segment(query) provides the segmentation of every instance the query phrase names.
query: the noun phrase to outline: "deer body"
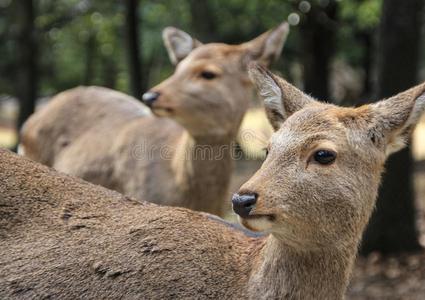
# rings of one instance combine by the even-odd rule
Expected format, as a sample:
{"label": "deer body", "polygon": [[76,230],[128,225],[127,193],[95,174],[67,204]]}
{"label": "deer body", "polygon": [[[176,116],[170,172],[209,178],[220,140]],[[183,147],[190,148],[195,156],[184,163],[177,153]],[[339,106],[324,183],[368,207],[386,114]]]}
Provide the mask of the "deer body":
{"label": "deer body", "polygon": [[286,299],[343,299],[359,242],[374,206],[384,162],[389,154],[402,148],[406,139],[425,109],[425,83],[384,101],[357,108],[344,108],[315,101],[285,81],[262,68],[253,66],[251,76],[264,100],[267,114],[275,132],[271,138],[267,157],[261,168],[232,198],[233,208],[243,226],[262,235],[257,236],[211,215],[180,208],[163,207],[135,201],[113,192],[55,172],[4,150],[0,150],[0,263],[2,270],[0,277],[0,298],[58,297],[63,299],[80,298],[143,298]]}
{"label": "deer body", "polygon": [[138,198],[161,204],[185,207],[217,214],[221,214],[232,171],[231,146],[252,95],[252,91],[246,70],[246,63],[254,60],[267,64],[279,55],[288,32],[288,25],[284,23],[278,27],[249,42],[240,45],[210,44],[203,45],[185,33],[174,28],[167,28],[164,32],[164,39],[172,61],[177,64],[176,73],[143,96],[144,101],[151,109],[153,114],[146,113],[147,107],[131,97],[118,92],[98,87],[81,87],[59,94],[47,106],[36,113],[26,122],[21,133],[21,148],[28,157],[64,172]]}
{"label": "deer body", "polygon": [[[231,154],[231,138],[194,140],[179,124],[167,118],[154,117],[145,106],[128,96],[102,87],[80,87],[60,94],[51,101],[48,108],[35,115],[27,124],[35,136],[26,135],[25,143],[31,144],[35,140],[34,147],[25,147],[26,155],[54,168],[129,195],[151,199],[156,199],[157,204],[172,204],[198,210],[220,213],[222,203],[216,197],[224,199],[232,167]],[[76,122],[66,124],[69,131],[57,125],[63,123],[64,114],[71,113],[75,116]],[[212,194],[203,194],[203,201],[199,201],[202,189],[208,186]],[[79,121],[90,120],[90,124]],[[41,123],[42,129],[36,126]]]}

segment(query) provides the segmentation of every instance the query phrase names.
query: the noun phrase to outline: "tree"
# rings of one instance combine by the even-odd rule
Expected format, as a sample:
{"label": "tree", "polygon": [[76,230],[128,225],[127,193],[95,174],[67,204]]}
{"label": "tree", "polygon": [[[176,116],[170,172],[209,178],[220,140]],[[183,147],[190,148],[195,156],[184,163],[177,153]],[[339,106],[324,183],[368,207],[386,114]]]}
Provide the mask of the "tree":
{"label": "tree", "polygon": [[137,98],[140,98],[145,88],[145,85],[142,81],[142,67],[140,59],[139,25],[140,27],[138,15],[139,0],[125,0],[126,20],[126,41],[127,47],[128,65],[130,73],[130,90],[132,95]]}
{"label": "tree", "polygon": [[203,42],[214,42],[218,39],[215,35],[217,31],[217,28],[214,16],[215,11],[210,2],[211,1],[188,0],[191,17],[191,21],[192,27],[194,31],[194,35]]}
{"label": "tree", "polygon": [[[383,253],[394,253],[404,251],[412,251],[420,249],[417,237],[417,230],[415,224],[415,217],[414,196],[412,182],[412,157],[409,149],[405,149],[392,157],[388,160],[384,177],[377,203],[377,207],[365,233],[361,252],[366,255],[372,251],[379,251]],[[421,14],[424,4],[424,0],[399,1],[395,0],[383,0],[382,15],[379,31],[379,36],[377,70],[377,99],[388,97],[411,87],[417,83],[417,78],[419,62],[419,54],[421,19]]]}
{"label": "tree", "polygon": [[34,112],[37,93],[38,82],[37,69],[37,49],[36,34],[34,25],[35,11],[33,0],[18,0],[15,2],[17,15],[18,33],[17,46],[19,59],[17,60],[18,64],[17,96],[18,96],[20,103],[20,109],[18,121],[18,128],[20,128],[27,118]]}
{"label": "tree", "polygon": [[335,21],[337,16],[337,5],[336,1],[331,1],[324,7],[317,4],[312,4],[311,8],[306,14],[301,26],[301,36],[303,53],[304,79],[304,89],[307,93],[311,93],[315,97],[321,100],[329,99],[329,72],[331,60],[335,51],[335,38],[337,25]]}
{"label": "tree", "polygon": [[339,4],[339,10],[338,14],[340,29],[338,37],[339,41],[338,46],[338,56],[343,58],[350,65],[363,71],[363,89],[360,99],[352,99],[345,104],[350,105],[354,105],[358,106],[367,102],[371,97],[373,92],[374,74],[373,70],[375,65],[375,38],[377,35],[377,29],[380,20],[382,4],[382,0],[353,0],[349,1],[341,1]]}
{"label": "tree", "polygon": [[95,57],[97,45],[96,44],[96,38],[95,33],[91,30],[89,30],[89,32],[86,43],[85,56],[85,69],[83,83],[85,85],[91,85],[94,74],[93,70],[94,68]]}

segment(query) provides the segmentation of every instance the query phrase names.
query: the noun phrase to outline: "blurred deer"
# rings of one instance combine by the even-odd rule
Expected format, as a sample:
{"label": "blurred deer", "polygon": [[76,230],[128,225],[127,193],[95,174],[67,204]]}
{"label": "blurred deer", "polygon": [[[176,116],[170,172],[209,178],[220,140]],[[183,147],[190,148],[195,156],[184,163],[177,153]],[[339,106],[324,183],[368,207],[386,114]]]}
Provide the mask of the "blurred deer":
{"label": "blurred deer", "polygon": [[386,100],[357,108],[346,108],[315,101],[282,79],[261,68],[253,67],[251,74],[264,100],[267,114],[275,130],[270,142],[267,158],[261,168],[232,198],[233,207],[244,227],[263,233],[260,237],[231,225],[215,216],[184,209],[137,202],[113,192],[55,172],[28,160],[0,149],[0,264],[2,268],[0,279],[0,299],[41,298],[134,299],[343,299],[361,235],[373,209],[385,160],[390,154],[402,148],[425,108],[425,83]]}
{"label": "blurred deer", "polygon": [[265,33],[253,40],[239,45],[213,43],[204,45],[183,31],[169,27],[164,30],[163,38],[171,60],[176,66],[176,73],[143,95],[143,102],[150,107],[154,115],[149,114],[145,105],[139,103],[131,97],[115,91],[99,87],[80,87],[60,93],[45,107],[36,113],[26,122],[21,133],[21,152],[32,159],[67,173],[135,197],[160,204],[185,207],[217,214],[221,213],[233,169],[232,154],[232,144],[252,95],[252,88],[246,70],[247,63],[254,61],[267,65],[279,56],[289,31],[288,23],[282,23],[276,28]]}

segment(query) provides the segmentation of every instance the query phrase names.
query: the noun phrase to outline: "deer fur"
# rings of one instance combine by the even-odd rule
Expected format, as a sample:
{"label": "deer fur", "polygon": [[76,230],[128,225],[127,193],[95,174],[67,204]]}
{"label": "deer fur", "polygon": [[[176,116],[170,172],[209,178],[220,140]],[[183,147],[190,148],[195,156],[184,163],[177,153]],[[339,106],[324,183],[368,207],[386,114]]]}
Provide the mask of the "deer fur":
{"label": "deer fur", "polygon": [[[233,168],[232,155],[232,144],[253,93],[246,69],[249,62],[256,61],[265,65],[279,57],[289,29],[287,22],[249,42],[238,45],[212,43],[203,45],[186,33],[174,28],[165,28],[163,35],[171,60],[177,66],[174,75],[150,90],[161,94],[152,107],[153,115],[146,113],[147,107],[127,95],[101,87],[80,87],[60,93],[45,107],[36,113],[26,122],[21,133],[21,147],[26,156],[56,169],[131,196],[160,204],[185,207],[217,214],[221,214]],[[202,78],[202,72],[214,73],[215,78],[209,79]]]}
{"label": "deer fur", "polygon": [[[358,108],[344,108],[315,101],[280,78],[257,66],[253,66],[250,73],[265,101],[266,109],[276,130],[270,141],[269,152],[263,166],[237,193],[254,193],[259,197],[249,216],[239,219],[243,225],[264,235],[256,236],[209,214],[135,201],[122,195],[55,171],[0,149],[0,263],[2,270],[0,277],[0,299],[38,298],[83,299],[189,299],[343,299],[362,232],[373,209],[385,160],[390,152],[400,149],[425,107],[425,83],[386,100]],[[312,160],[311,154],[318,149],[330,149],[338,153],[333,164],[323,166]]]}

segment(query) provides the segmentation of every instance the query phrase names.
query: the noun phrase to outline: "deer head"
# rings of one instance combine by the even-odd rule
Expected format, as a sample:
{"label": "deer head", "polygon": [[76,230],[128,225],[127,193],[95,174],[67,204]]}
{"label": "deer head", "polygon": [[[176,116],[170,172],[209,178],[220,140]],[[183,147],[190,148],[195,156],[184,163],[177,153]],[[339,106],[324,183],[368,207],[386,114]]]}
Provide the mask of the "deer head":
{"label": "deer head", "polygon": [[386,100],[356,108],[345,108],[317,101],[306,95],[285,81],[259,66],[251,66],[250,75],[263,99],[268,117],[275,130],[268,147],[268,155],[259,171],[248,181],[232,199],[235,212],[239,215],[241,223],[251,230],[269,232],[296,249],[316,249],[351,245],[357,243],[373,209],[384,163],[389,154],[402,149],[425,107],[425,83]]}
{"label": "deer head", "polygon": [[264,65],[279,57],[290,28],[287,23],[283,23],[276,28],[265,33],[253,40],[239,45],[230,45],[217,43],[203,44],[186,33],[170,26],[163,31],[163,38],[171,61],[177,66],[173,75],[143,95],[143,100],[157,116],[169,117],[175,120],[188,130],[193,136],[204,135],[218,135],[235,133],[248,106],[248,101],[251,97],[251,89],[247,88],[251,85],[246,71],[248,62],[256,61]]}

